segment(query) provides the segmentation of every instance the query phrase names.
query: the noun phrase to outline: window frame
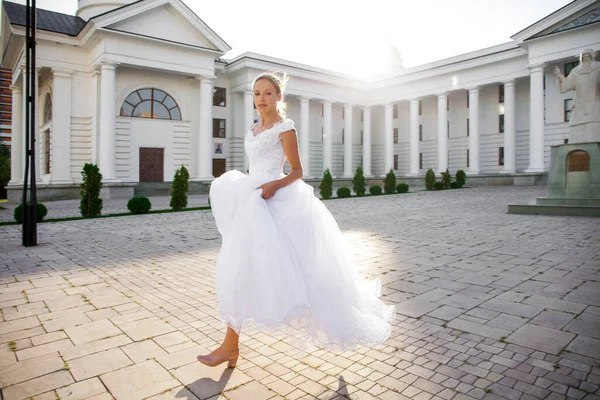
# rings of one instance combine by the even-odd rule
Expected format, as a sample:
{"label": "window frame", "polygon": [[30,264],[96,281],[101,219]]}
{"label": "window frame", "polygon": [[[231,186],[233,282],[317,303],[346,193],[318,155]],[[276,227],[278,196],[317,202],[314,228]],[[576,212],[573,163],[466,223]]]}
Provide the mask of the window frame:
{"label": "window frame", "polygon": [[504,166],[504,147],[502,146],[500,146],[498,152],[498,165],[500,166]]}
{"label": "window frame", "polygon": [[[163,90],[151,87],[144,87],[130,92],[124,99],[120,108],[119,115],[120,117],[135,118],[159,120],[172,121],[182,121],[182,116],[181,109],[175,99],[169,94]],[[133,115],[138,106],[146,102],[150,102],[150,117],[135,115]],[[154,106],[155,103],[161,104],[168,112],[170,118],[163,118],[155,117]],[[143,99],[139,92],[143,90],[150,90],[151,92],[150,99]],[[134,104],[126,100],[135,93],[141,101]],[[166,96],[160,101],[155,98],[155,91],[161,92]],[[126,113],[124,109],[125,103],[132,107],[131,112]],[[169,99],[173,102],[174,106],[170,108],[164,103]],[[180,118],[173,118],[173,112],[175,109],[178,113]]]}
{"label": "window frame", "polygon": [[[564,117],[564,122],[570,122],[571,115],[572,113],[573,99],[571,98],[567,99],[564,99],[563,105]],[[568,109],[567,106],[568,102],[570,102],[570,106]]]}
{"label": "window frame", "polygon": [[[213,106],[222,107],[226,107],[227,105],[227,89],[223,87],[219,87],[215,86],[213,89]],[[221,99],[222,99],[222,105],[216,100]]]}
{"label": "window frame", "polygon": [[[213,138],[222,139],[223,139],[227,138],[226,129],[226,119],[220,118],[213,118]],[[220,123],[222,120],[223,124],[221,128],[221,126],[217,126],[216,123]],[[221,129],[223,132],[223,136],[220,136]]]}

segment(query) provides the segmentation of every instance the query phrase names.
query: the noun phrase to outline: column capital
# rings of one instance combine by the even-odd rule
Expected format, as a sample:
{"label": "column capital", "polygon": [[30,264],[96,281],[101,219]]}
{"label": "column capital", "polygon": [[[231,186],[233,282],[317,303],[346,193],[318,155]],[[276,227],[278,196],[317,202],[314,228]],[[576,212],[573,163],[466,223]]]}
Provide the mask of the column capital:
{"label": "column capital", "polygon": [[470,93],[478,93],[479,91],[479,86],[470,86],[472,87],[467,87],[464,89]]}
{"label": "column capital", "polygon": [[196,80],[201,83],[210,83],[212,84],[216,79],[216,77],[214,76],[210,76],[200,75],[195,77]]}
{"label": "column capital", "polygon": [[510,80],[506,80],[499,82],[506,87],[509,86],[514,86],[515,84],[515,79],[508,79]]}
{"label": "column capital", "polygon": [[415,97],[411,98],[406,99],[411,103],[416,103],[420,102],[421,99],[418,97]]}
{"label": "column capital", "polygon": [[16,85],[10,85],[9,87],[13,93],[20,93],[22,92],[22,88],[20,86]]}
{"label": "column capital", "polygon": [[439,98],[448,97],[448,93],[446,92],[441,92],[443,93],[438,93],[435,95]]}
{"label": "column capital", "polygon": [[61,77],[70,78],[74,72],[73,70],[65,69],[60,69],[52,68],[52,75],[56,77],[56,76]]}
{"label": "column capital", "polygon": [[371,107],[369,106],[363,106],[361,107],[362,111],[366,112],[370,112],[371,111]]}
{"label": "column capital", "polygon": [[393,108],[395,104],[396,103],[391,102],[393,103],[388,103],[384,104],[385,109],[393,109]]}
{"label": "column capital", "polygon": [[109,61],[101,61],[98,65],[101,70],[110,70],[115,71],[119,64],[120,63]]}
{"label": "column capital", "polygon": [[312,99],[309,97],[302,96],[301,98],[300,96],[300,102],[303,103],[310,103],[308,102]]}
{"label": "column capital", "polygon": [[321,101],[323,105],[331,106],[332,105],[332,101],[324,99],[324,100]]}
{"label": "column capital", "polygon": [[544,63],[539,63],[537,64],[529,65],[528,68],[530,71],[530,73],[541,72],[543,72],[545,68],[546,64]]}
{"label": "column capital", "polygon": [[351,103],[344,103],[343,105],[344,109],[352,109],[355,105]]}

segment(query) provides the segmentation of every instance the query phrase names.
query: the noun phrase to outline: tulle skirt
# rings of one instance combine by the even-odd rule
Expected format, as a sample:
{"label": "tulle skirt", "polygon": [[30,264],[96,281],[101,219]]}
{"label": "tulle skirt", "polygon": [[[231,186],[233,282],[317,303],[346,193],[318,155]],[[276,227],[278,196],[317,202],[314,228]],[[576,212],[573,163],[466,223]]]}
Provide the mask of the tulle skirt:
{"label": "tulle skirt", "polygon": [[379,279],[365,280],[356,271],[337,223],[323,203],[315,197],[313,187],[300,180],[278,190],[272,198],[266,200],[261,197],[260,185],[284,175],[256,174],[246,175],[233,169],[214,180],[210,189],[211,206],[218,229],[222,236],[222,245],[217,262],[217,293],[221,320],[239,333],[242,327],[255,327],[298,332],[303,343],[344,351],[359,344],[381,344],[390,336],[391,328],[389,322],[395,318],[395,307],[384,304],[381,300],[381,284]]}

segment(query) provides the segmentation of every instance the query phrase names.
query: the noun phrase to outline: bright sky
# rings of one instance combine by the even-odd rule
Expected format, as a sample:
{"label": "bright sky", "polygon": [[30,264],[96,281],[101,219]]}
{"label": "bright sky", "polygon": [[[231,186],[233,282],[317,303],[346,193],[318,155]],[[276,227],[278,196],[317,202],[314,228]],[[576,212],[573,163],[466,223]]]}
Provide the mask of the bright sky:
{"label": "bright sky", "polygon": [[[229,59],[248,51],[360,76],[370,75],[377,65],[376,59],[381,59],[390,45],[399,49],[406,68],[508,42],[514,34],[571,2],[567,0],[375,0],[356,2],[348,0],[263,0],[259,2],[244,0],[183,0],[193,11],[233,48],[224,58]],[[78,0],[37,0],[37,7],[75,15]],[[26,0],[10,0],[24,5]]]}

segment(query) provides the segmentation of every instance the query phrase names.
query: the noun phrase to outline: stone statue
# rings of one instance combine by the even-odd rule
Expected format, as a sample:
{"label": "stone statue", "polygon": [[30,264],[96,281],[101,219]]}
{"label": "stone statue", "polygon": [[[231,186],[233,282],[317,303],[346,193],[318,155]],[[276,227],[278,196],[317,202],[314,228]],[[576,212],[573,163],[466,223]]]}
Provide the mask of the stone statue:
{"label": "stone statue", "polygon": [[570,122],[569,144],[574,143],[600,142],[600,64],[594,60],[594,50],[586,49],[581,52],[580,59],[580,64],[571,71],[567,77],[561,74],[559,66],[555,67],[554,72],[558,80],[558,86],[561,94],[573,90],[575,93],[571,115]]}

